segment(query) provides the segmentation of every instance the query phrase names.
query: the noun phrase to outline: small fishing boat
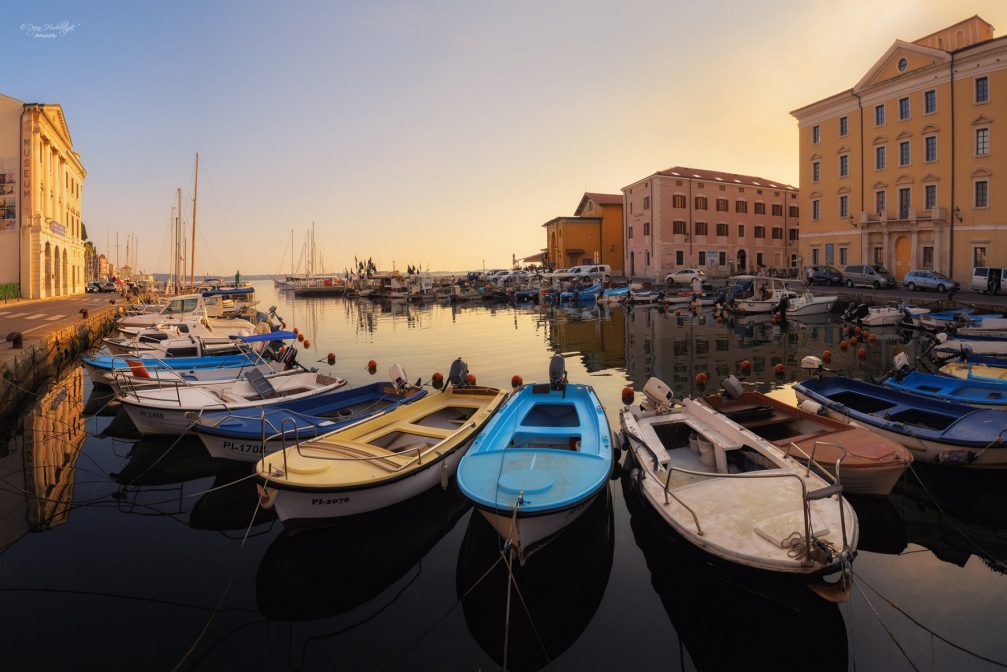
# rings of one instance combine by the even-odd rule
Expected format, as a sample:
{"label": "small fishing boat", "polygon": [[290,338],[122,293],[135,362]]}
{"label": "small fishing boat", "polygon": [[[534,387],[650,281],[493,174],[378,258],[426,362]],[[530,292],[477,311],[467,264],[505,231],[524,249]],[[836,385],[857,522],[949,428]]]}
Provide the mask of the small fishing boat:
{"label": "small fishing boat", "polygon": [[987,364],[968,362],[951,362],[940,367],[939,373],[943,375],[964,380],[993,381],[1002,381],[1007,382],[1007,360],[998,366]]}
{"label": "small fishing boat", "polygon": [[968,335],[956,334],[938,346],[936,350],[942,353],[954,353],[959,354],[972,361],[973,355],[1007,357],[1007,338],[988,335]]}
{"label": "small fishing boat", "polygon": [[453,365],[446,389],[382,415],[310,441],[303,442],[266,456],[256,464],[255,474],[264,507],[273,508],[286,526],[365,513],[387,507],[415,496],[439,484],[445,487],[471,441],[506,398],[506,393],[499,389],[464,385],[468,369],[457,360]]}
{"label": "small fishing boat", "polygon": [[980,314],[972,309],[957,309],[920,315],[912,320],[912,324],[918,328],[930,330],[942,330],[952,326],[980,326],[984,318],[999,318],[1000,314]]}
{"label": "small fishing boat", "polygon": [[907,323],[911,324],[930,312],[929,309],[906,305],[896,305],[868,306],[864,304],[857,305],[852,302],[842,316],[845,321],[873,327],[884,326],[892,326]]}
{"label": "small fishing boat", "polygon": [[263,456],[286,446],[313,439],[426,397],[426,390],[409,385],[397,366],[392,368],[393,383],[380,382],[347,390],[338,389],[332,392],[248,412],[215,411],[203,413],[192,428],[211,456],[216,458],[255,462]]}
{"label": "small fishing boat", "polygon": [[802,317],[829,313],[835,303],[838,299],[837,295],[817,296],[808,291],[799,294],[792,292],[788,293],[788,297],[785,314],[788,317]]}
{"label": "small fishing boat", "polygon": [[843,422],[854,423],[901,443],[913,452],[914,459],[935,464],[956,465],[969,468],[1007,468],[1007,444],[1004,439],[1007,428],[1001,411],[974,408],[963,404],[941,401],[837,375],[810,379],[793,387],[803,409],[813,413],[820,413]]}
{"label": "small fishing boat", "polygon": [[917,370],[913,370],[901,375],[893,375],[882,383],[887,387],[937,400],[954,402],[982,408],[1007,409],[1007,383],[999,380],[981,380],[973,378],[963,378],[935,375]]}
{"label": "small fishing boat", "polygon": [[559,297],[561,301],[596,301],[601,293],[602,289],[601,285],[597,284],[592,286],[580,289],[573,289],[566,291],[560,292]]}
{"label": "small fishing boat", "polygon": [[244,351],[237,354],[206,357],[178,357],[162,359],[146,354],[135,356],[98,355],[82,357],[82,363],[93,383],[111,386],[114,377],[117,372],[131,370],[127,359],[139,360],[149,372],[167,369],[198,379],[206,375],[213,377],[215,371],[249,365],[257,361],[258,356],[251,351]]}
{"label": "small fishing boat", "polygon": [[707,405],[687,399],[676,405],[670,388],[654,377],[644,387],[645,403],[625,407],[620,416],[624,438],[637,466],[634,477],[645,500],[682,538],[719,561],[737,567],[807,580],[842,571],[845,579],[839,583],[837,599],[844,599],[849,587],[847,569],[855,556],[860,531],[856,514],[842,495],[842,488],[778,448]]}
{"label": "small fishing boat", "polygon": [[602,292],[600,300],[607,303],[616,303],[624,301],[628,299],[630,294],[630,288],[626,286],[606,289]]}
{"label": "small fishing boat", "polygon": [[125,387],[114,397],[127,413],[139,432],[144,435],[164,434],[177,436],[189,431],[201,413],[215,410],[236,411],[275,405],[330,392],[346,384],[345,380],[328,376],[317,372],[296,370],[276,373],[268,376],[255,369],[250,369],[242,380],[200,385],[186,383],[149,387]]}
{"label": "small fishing boat", "polygon": [[797,294],[789,290],[784,282],[778,278],[756,277],[752,281],[751,296],[736,296],[729,305],[731,311],[740,314],[750,314],[771,313],[777,310],[792,298],[796,298]]}
{"label": "small fishing boat", "polygon": [[578,518],[606,486],[613,467],[613,445],[605,412],[592,387],[567,383],[562,355],[555,355],[549,364],[549,383],[526,385],[517,388],[500,411],[474,441],[471,449],[459,465],[457,483],[462,495],[469,499],[497,531],[503,540],[514,548],[522,558]]}
{"label": "small fishing boat", "polygon": [[762,438],[771,442],[787,454],[806,464],[812,458],[841,483],[844,493],[887,496],[912,462],[912,453],[896,441],[876,435],[870,431],[802,410],[758,392],[743,391],[733,376],[725,381],[723,394],[704,397],[701,401]]}
{"label": "small fishing boat", "polygon": [[180,321],[187,318],[198,319],[207,317],[206,308],[202,295],[198,294],[178,295],[167,302],[157,311],[125,316],[117,322],[119,328],[143,328],[152,327],[158,324],[174,321]]}

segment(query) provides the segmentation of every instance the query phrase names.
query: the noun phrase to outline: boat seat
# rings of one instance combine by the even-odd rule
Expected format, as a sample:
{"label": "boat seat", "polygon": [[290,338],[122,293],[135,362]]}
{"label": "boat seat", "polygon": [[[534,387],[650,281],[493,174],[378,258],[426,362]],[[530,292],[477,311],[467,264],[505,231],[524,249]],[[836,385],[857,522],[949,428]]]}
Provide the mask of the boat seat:
{"label": "boat seat", "polygon": [[246,372],[245,378],[253,387],[258,395],[262,399],[269,399],[278,397],[280,395],[269,380],[263,374],[260,370],[253,368]]}

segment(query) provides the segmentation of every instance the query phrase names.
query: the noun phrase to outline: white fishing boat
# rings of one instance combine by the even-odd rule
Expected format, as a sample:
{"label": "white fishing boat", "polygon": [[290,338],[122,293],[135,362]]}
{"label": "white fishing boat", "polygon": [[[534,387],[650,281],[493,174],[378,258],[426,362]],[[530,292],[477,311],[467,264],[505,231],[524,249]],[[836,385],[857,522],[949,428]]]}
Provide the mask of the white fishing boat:
{"label": "white fishing boat", "polygon": [[621,414],[623,434],[639,468],[634,475],[643,497],[678,534],[702,551],[723,562],[777,574],[814,578],[842,571],[844,579],[835,587],[840,600],[849,589],[847,570],[856,553],[859,534],[857,515],[842,496],[842,486],[829,480],[826,472],[798,462],[773,444],[698,401],[686,400],[676,406],[669,388],[653,377],[645,386],[646,403],[625,408]]}
{"label": "white fishing boat", "polygon": [[802,293],[788,292],[787,297],[786,316],[791,317],[803,317],[812,315],[825,314],[831,311],[833,306],[838,299],[837,295],[816,296],[809,291],[805,291]]}
{"label": "white fishing boat", "polygon": [[784,282],[778,278],[756,277],[752,281],[751,296],[736,297],[729,305],[731,311],[741,314],[748,314],[771,313],[779,309],[783,302],[797,297],[796,293],[789,290]]}
{"label": "white fishing boat", "polygon": [[877,306],[868,306],[864,304],[856,305],[851,303],[843,315],[844,320],[857,323],[866,326],[874,327],[899,325],[904,323],[911,324],[917,323],[922,316],[930,313],[930,309],[907,305],[892,304]]}
{"label": "white fishing boat", "polygon": [[164,304],[157,312],[149,312],[136,315],[128,315],[120,319],[116,325],[121,329],[137,329],[153,327],[159,324],[178,322],[185,320],[199,320],[207,317],[206,308],[202,294],[192,294],[175,296]]}
{"label": "white fishing boat", "polygon": [[166,324],[139,330],[136,334],[129,337],[101,339],[103,344],[113,355],[136,354],[142,353],[165,357],[182,356],[203,356],[222,352],[229,352],[233,347],[235,338],[250,336],[256,333],[267,333],[270,327],[264,323],[258,328],[246,320],[236,320],[222,328],[213,327],[206,319],[175,324]]}
{"label": "white fishing boat", "polygon": [[314,372],[294,371],[280,372],[267,376],[257,370],[249,370],[242,380],[203,385],[176,384],[153,387],[127,387],[114,397],[126,411],[136,427],[143,434],[156,434],[179,435],[188,431],[204,410],[222,410],[233,411],[251,409],[304,398],[331,391],[346,384],[345,380]]}

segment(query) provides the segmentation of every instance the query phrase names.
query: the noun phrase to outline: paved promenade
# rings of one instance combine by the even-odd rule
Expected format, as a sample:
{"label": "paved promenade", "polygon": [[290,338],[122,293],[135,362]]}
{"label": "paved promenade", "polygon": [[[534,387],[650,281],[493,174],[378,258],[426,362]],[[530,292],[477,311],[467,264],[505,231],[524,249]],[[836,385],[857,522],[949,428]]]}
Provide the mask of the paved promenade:
{"label": "paved promenade", "polygon": [[[27,301],[14,301],[0,304],[0,341],[13,331],[20,331],[26,339],[42,335],[81,320],[80,309],[86,309],[93,314],[99,308],[109,306],[111,300],[115,300],[115,306],[124,305],[125,301],[118,293],[76,295],[60,299]],[[6,347],[0,343],[0,348]]]}

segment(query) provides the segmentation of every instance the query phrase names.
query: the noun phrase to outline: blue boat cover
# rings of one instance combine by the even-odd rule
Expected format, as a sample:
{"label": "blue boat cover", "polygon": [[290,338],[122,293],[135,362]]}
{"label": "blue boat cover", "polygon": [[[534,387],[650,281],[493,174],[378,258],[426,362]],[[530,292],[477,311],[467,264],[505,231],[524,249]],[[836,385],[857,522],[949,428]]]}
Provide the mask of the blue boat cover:
{"label": "blue boat cover", "polygon": [[231,336],[232,339],[239,340],[248,343],[260,342],[264,341],[287,340],[297,339],[298,334],[288,331],[275,331],[264,334],[258,334],[247,336]]}
{"label": "blue boat cover", "polygon": [[517,504],[521,514],[546,513],[574,506],[599,492],[607,483],[613,464],[611,433],[605,412],[592,388],[582,385],[566,384],[555,390],[548,385],[526,385],[518,389],[474,440],[458,467],[457,483],[463,495],[480,507],[507,513]]}
{"label": "blue boat cover", "polygon": [[254,293],[254,288],[250,287],[240,287],[236,288],[227,288],[205,291],[201,293],[203,297],[226,295],[249,294]]}
{"label": "blue boat cover", "polygon": [[258,361],[258,357],[252,353],[247,353],[216,356],[192,357],[178,357],[162,359],[148,353],[124,356],[123,355],[111,356],[107,355],[82,357],[82,361],[97,369],[112,370],[113,366],[117,369],[129,369],[126,359],[138,359],[143,360],[144,366],[149,369],[203,369],[240,367]]}
{"label": "blue boat cover", "polygon": [[930,398],[967,404],[1007,408],[1007,382],[994,382],[993,379],[979,380],[974,378],[966,379],[935,375],[918,371],[912,371],[900,380],[892,376],[883,382],[888,387],[924,396]]}

